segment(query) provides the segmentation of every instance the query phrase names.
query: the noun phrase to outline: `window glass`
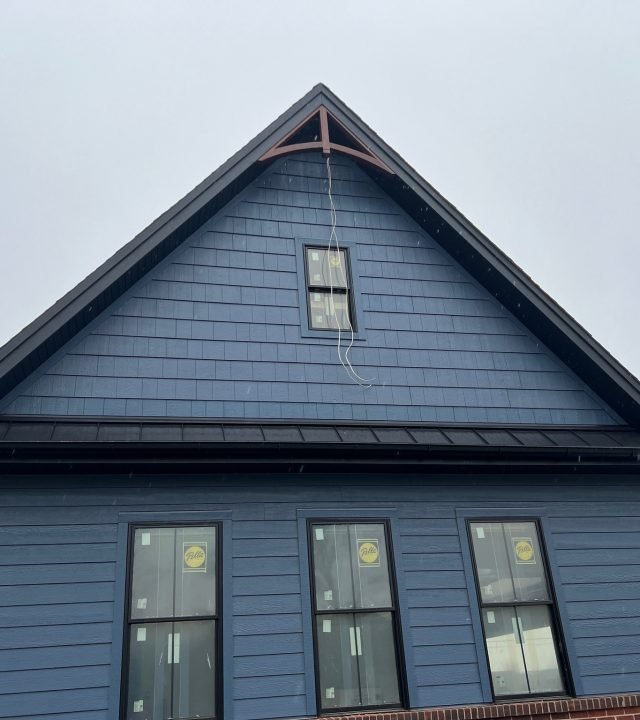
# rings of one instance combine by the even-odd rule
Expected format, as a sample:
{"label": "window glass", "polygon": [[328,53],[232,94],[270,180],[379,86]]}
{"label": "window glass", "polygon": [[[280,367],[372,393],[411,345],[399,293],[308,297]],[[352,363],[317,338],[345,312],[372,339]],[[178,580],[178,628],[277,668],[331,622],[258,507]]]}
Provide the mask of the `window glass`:
{"label": "window glass", "polygon": [[318,615],[316,619],[318,644],[320,697],[322,710],[395,704],[400,703],[392,614],[372,613]]}
{"label": "window glass", "polygon": [[498,697],[510,697],[564,693],[565,687],[554,628],[552,599],[547,580],[544,559],[536,522],[470,522],[470,529],[482,614],[483,625],[494,693]]}
{"label": "window glass", "polygon": [[349,329],[349,296],[345,293],[341,293],[334,291],[332,295],[329,291],[312,289],[309,293],[309,303],[310,323],[312,328],[317,329],[338,329],[345,330]]}
{"label": "window glass", "polygon": [[131,599],[131,617],[136,619],[145,618],[164,618],[173,616],[173,592],[175,533],[175,528],[140,528],[135,531]]}
{"label": "window glass", "polygon": [[320,703],[322,710],[345,707],[355,707],[361,704],[360,688],[354,631],[354,620],[352,614],[332,614],[330,615],[316,615],[316,622],[318,658],[318,670],[320,690]]}
{"label": "window glass", "polygon": [[503,602],[549,600],[549,596],[542,557],[534,523],[471,523],[471,533],[475,556],[478,581],[483,602]]}
{"label": "window glass", "polygon": [[509,551],[510,567],[515,590],[515,600],[524,602],[550,599],[546,581],[544,564],[535,524],[528,521],[528,523],[504,523],[505,543]]}
{"label": "window glass", "polygon": [[135,619],[201,615],[215,613],[216,590],[215,585],[215,529],[211,527],[163,528],[140,528],[135,530],[131,602],[131,617]]}
{"label": "window glass", "polygon": [[374,706],[400,703],[400,697],[398,684],[397,661],[394,642],[393,621],[391,613],[376,613],[361,614],[356,617],[356,637],[358,644],[359,675],[362,695],[362,706]]}
{"label": "window glass", "polygon": [[492,609],[484,608],[483,615],[485,634],[495,696],[523,695],[529,692],[524,661],[517,623],[515,608],[511,607],[497,607]]}
{"label": "window glass", "polygon": [[216,614],[216,548],[215,527],[189,527],[176,530],[176,554],[175,615],[181,617]]}
{"label": "window glass", "polygon": [[347,250],[338,250],[316,247],[306,247],[305,251],[306,287],[309,321],[309,328],[317,330],[348,330],[355,327],[352,315],[350,281]]}
{"label": "window glass", "polygon": [[551,626],[550,608],[546,605],[518,606],[517,611],[523,653],[525,658],[529,683],[531,692],[537,693],[563,692],[564,686],[559,668],[559,663]]}
{"label": "window glass", "polygon": [[311,528],[312,573],[315,592],[315,633],[317,656],[317,677],[319,702],[322,710],[350,709],[383,706],[399,706],[401,702],[394,606],[386,525],[380,522],[344,523],[312,523]]}
{"label": "window glass", "polygon": [[328,254],[327,249],[313,248],[307,248],[307,262],[308,282],[310,287],[321,287],[348,288],[348,274],[346,264],[346,255],[344,250],[337,251],[332,249]]}
{"label": "window glass", "polygon": [[140,527],[133,532],[132,545],[130,592],[131,599],[128,616],[128,656],[125,717],[129,720],[178,720],[190,718],[213,718],[216,714],[216,697],[215,693],[217,614],[216,596],[217,552],[216,526],[184,526],[180,527]]}
{"label": "window glass", "polygon": [[484,608],[483,619],[495,695],[512,695],[558,693],[563,692],[564,688],[551,626],[550,609],[544,605],[531,606]]}
{"label": "window glass", "polygon": [[384,524],[340,524],[314,525],[312,536],[315,574],[316,606],[318,610],[362,608],[389,608],[392,604]]}
{"label": "window glass", "polygon": [[215,626],[209,621],[165,622],[135,625],[130,635],[128,696],[126,716],[128,720],[166,720],[170,718],[215,717],[215,685],[214,681],[215,653]]}

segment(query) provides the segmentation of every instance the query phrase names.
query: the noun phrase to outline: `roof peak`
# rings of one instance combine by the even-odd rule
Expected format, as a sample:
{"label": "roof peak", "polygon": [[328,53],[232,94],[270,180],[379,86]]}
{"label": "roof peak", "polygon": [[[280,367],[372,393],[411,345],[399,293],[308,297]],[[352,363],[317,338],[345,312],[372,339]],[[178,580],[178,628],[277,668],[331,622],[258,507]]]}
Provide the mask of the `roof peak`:
{"label": "roof peak", "polygon": [[[7,394],[147,272],[177,247],[198,227],[211,217],[265,168],[260,159],[323,106],[357,144],[365,147],[367,157],[353,157],[363,168],[418,224],[435,237],[446,250],[627,421],[640,426],[640,383],[547,295],[515,264],[414,170],[323,83],[317,83],[314,87],[207,178],[0,349],[0,397]],[[381,165],[369,161],[373,156]]]}

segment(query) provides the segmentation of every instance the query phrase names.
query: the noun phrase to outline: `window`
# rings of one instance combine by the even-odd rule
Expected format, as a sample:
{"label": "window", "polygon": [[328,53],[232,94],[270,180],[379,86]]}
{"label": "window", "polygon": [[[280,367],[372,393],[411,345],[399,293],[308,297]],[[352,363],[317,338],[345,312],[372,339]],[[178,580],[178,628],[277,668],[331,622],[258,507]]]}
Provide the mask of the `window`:
{"label": "window", "polygon": [[316,661],[316,683],[321,711],[328,711],[402,705],[399,666],[399,650],[395,595],[392,580],[392,568],[388,550],[387,527],[383,522],[353,523],[335,523],[313,522],[310,526],[311,535],[312,575]]}
{"label": "window", "polygon": [[307,301],[309,317],[309,328],[316,330],[349,330],[351,326],[356,330],[351,306],[352,300],[352,290],[346,249],[328,251],[327,248],[305,247],[305,266],[307,286]]}
{"label": "window", "polygon": [[552,594],[547,575],[544,554],[540,543],[537,523],[532,521],[474,521],[469,523],[478,593],[481,606],[482,622],[494,694],[495,698],[541,695],[561,695],[566,693],[566,682],[563,671]]}
{"label": "window", "polygon": [[130,545],[130,567],[123,705],[122,717],[128,720],[164,720],[186,718],[215,718],[218,703],[216,682],[219,644],[218,611],[218,547],[217,526],[154,527],[138,527],[132,530]]}

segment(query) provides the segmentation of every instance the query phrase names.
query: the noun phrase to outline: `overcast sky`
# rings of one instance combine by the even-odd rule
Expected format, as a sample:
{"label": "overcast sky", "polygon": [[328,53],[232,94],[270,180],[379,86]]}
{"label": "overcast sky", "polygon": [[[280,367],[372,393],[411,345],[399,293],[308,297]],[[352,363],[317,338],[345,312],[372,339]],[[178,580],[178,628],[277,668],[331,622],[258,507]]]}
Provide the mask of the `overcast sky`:
{"label": "overcast sky", "polygon": [[222,163],[316,83],[323,81],[445,196],[528,273],[633,373],[640,375],[638,211],[640,207],[640,0],[585,0],[361,1],[322,2],[137,0],[93,2],[86,0],[0,0],[0,346]]}

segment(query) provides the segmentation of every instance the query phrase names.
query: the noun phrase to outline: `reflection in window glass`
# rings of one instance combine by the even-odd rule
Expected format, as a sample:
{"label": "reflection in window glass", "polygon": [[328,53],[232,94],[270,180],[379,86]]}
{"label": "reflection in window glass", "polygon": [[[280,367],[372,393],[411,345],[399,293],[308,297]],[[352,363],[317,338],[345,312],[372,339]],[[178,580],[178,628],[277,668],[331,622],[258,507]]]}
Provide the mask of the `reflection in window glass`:
{"label": "reflection in window glass", "polygon": [[311,526],[312,562],[314,576],[319,697],[321,709],[328,710],[401,704],[394,621],[394,612],[385,524],[381,523],[315,523]]}
{"label": "reflection in window glass", "polygon": [[134,538],[134,551],[131,600],[131,617],[136,619],[204,615],[214,614],[216,597],[215,578],[215,528],[209,527],[169,528],[137,528]]}
{"label": "reflection in window glass", "polygon": [[133,551],[131,575],[131,599],[129,611],[129,646],[126,707],[126,720],[160,720],[215,717],[216,696],[215,691],[217,609],[216,605],[217,541],[215,526],[185,526],[181,527],[153,527],[137,528],[133,535]]}
{"label": "reflection in window glass", "polygon": [[514,608],[506,608],[498,607],[494,609],[484,609],[483,616],[485,635],[495,695],[520,695],[527,694],[529,690]]}
{"label": "reflection in window glass", "polygon": [[479,586],[483,602],[517,602],[549,600],[549,596],[535,523],[529,522],[520,523],[471,523],[471,535],[474,549]]}
{"label": "reflection in window glass", "polygon": [[329,251],[325,248],[306,248],[305,253],[306,261],[307,297],[310,328],[322,330],[349,330],[353,324],[350,305],[351,299],[347,254],[347,250],[333,250]]}
{"label": "reflection in window glass", "polygon": [[517,608],[518,622],[521,638],[521,643],[526,665],[531,693],[557,693],[565,690],[559,667],[559,663],[551,626],[550,607],[543,605],[535,606],[521,606]]}
{"label": "reflection in window glass", "polygon": [[554,628],[551,597],[536,522],[470,522],[470,529],[479,593],[482,605],[482,617],[494,693],[498,697],[511,697],[538,694],[560,694],[565,692]]}
{"label": "reflection in window glass", "polygon": [[386,608],[392,605],[384,524],[335,524],[331,525],[315,525],[312,537],[315,567],[316,602],[318,610],[361,608]]}
{"label": "reflection in window glass", "polygon": [[131,600],[131,618],[146,618],[172,617],[173,613],[173,589],[175,541],[175,528],[149,528],[136,530],[134,538],[134,549]]}
{"label": "reflection in window glass", "polygon": [[311,327],[315,329],[339,329],[344,330],[349,329],[349,318],[348,295],[335,292],[331,295],[330,291],[320,290],[312,290],[309,294],[309,310],[311,323]]}
{"label": "reflection in window glass", "polygon": [[321,700],[323,709],[378,706],[400,703],[392,614],[372,613],[319,615],[315,618],[318,642],[319,680],[323,693]]}
{"label": "reflection in window glass", "polygon": [[307,266],[309,285],[315,287],[322,287],[347,288],[347,273],[345,255],[345,250],[336,251],[332,249],[328,255],[327,249],[315,248],[307,248]]}
{"label": "reflection in window glass", "polygon": [[170,718],[215,717],[215,685],[212,674],[215,661],[215,626],[209,621],[191,622],[167,622],[135,625],[130,635],[129,674],[127,710],[127,719],[134,720],[145,718],[152,720],[166,720]]}

